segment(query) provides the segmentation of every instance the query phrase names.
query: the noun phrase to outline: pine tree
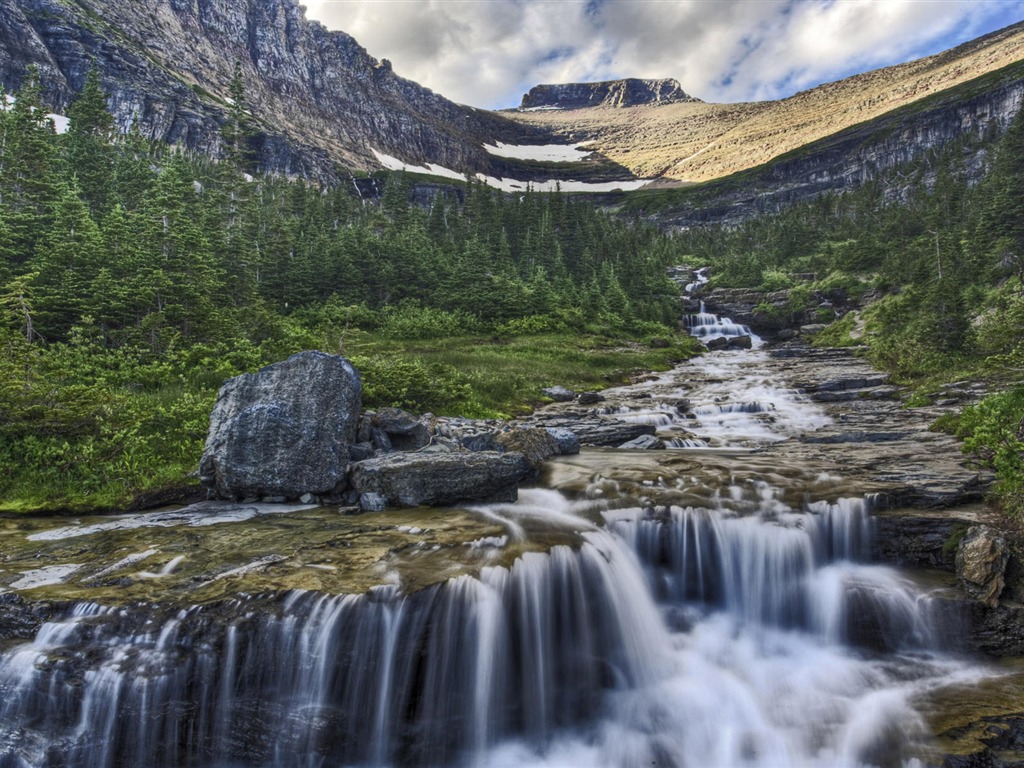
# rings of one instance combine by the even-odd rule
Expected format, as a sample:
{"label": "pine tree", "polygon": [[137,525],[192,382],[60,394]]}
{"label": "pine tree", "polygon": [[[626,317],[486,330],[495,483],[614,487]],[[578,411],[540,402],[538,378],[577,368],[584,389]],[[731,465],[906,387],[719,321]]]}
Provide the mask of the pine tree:
{"label": "pine tree", "polygon": [[230,99],[226,122],[222,127],[221,134],[225,157],[232,166],[243,172],[251,170],[254,156],[252,141],[255,134],[255,124],[248,106],[241,62],[236,60],[229,88]]}
{"label": "pine tree", "polygon": [[34,250],[40,233],[48,229],[50,208],[58,195],[57,189],[61,175],[57,156],[53,122],[46,115],[41,104],[41,91],[38,70],[30,65],[24,82],[16,95],[16,101],[5,117],[4,158],[0,170],[0,202],[7,206],[8,221],[19,263],[25,261]]}
{"label": "pine tree", "polygon": [[114,131],[114,119],[107,109],[107,96],[102,90],[95,61],[89,70],[82,90],[69,109],[69,128],[65,143],[69,164],[76,174],[84,198],[94,214],[103,214],[107,209],[108,197],[114,173],[113,151],[110,144]]}

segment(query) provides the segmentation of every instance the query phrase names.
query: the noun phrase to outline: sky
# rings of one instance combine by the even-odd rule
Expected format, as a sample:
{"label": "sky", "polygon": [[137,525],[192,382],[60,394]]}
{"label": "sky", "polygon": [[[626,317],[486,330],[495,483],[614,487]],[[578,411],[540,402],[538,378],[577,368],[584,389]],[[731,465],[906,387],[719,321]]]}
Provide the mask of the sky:
{"label": "sky", "polygon": [[532,86],[544,83],[588,82],[633,77],[678,79],[686,93],[712,103],[776,99],[854,74],[936,53],[1024,18],[1024,0],[302,0],[308,17],[350,34],[376,58],[389,58],[397,74],[415,81],[456,102],[489,109],[515,107]]}

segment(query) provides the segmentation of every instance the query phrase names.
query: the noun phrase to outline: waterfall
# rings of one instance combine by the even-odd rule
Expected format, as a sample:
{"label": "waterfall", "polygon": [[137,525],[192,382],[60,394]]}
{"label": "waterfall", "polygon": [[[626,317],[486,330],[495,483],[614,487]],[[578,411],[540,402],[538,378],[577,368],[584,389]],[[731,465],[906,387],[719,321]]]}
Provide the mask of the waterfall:
{"label": "waterfall", "polygon": [[591,531],[578,549],[558,545],[547,553],[526,553],[510,568],[485,568],[477,579],[464,576],[408,596],[386,586],[360,596],[294,592],[278,598],[259,597],[179,611],[158,622],[146,606],[118,610],[87,604],[75,606],[64,618],[44,624],[33,641],[9,652],[0,659],[0,766],[48,766],[100,768],[242,765],[291,766],[348,765],[437,765],[458,763],[511,736],[542,746],[558,731],[594,719],[609,693],[648,686],[667,670],[669,637],[633,557],[607,533]]}

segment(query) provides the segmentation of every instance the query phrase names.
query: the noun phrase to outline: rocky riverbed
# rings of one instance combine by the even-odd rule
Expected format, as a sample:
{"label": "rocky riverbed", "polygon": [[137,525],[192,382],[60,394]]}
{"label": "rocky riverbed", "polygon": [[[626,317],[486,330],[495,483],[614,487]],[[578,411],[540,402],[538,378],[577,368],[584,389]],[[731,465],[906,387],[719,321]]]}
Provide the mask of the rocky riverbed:
{"label": "rocky riverbed", "polygon": [[[328,755],[409,755],[408,764],[444,764],[471,745],[480,759],[510,765],[547,765],[533,749],[553,738],[565,759],[617,767],[650,750],[671,765],[733,765],[742,752],[751,766],[796,760],[811,765],[899,765],[910,759],[958,767],[1013,765],[1023,759],[1024,675],[1017,665],[1024,654],[1017,558],[996,548],[998,519],[981,501],[989,478],[966,463],[955,440],[928,428],[936,417],[976,395],[967,386],[952,387],[928,409],[903,408],[899,390],[850,350],[820,350],[797,341],[716,352],[627,386],[553,403],[515,426],[391,413],[366,414],[353,426],[351,467],[485,455],[490,463],[518,455],[540,471],[519,490],[517,501],[389,509],[359,514],[358,496],[327,505],[228,500],[116,517],[4,520],[0,526],[0,688],[10,700],[4,717],[19,730],[0,733],[0,756],[42,767],[49,730],[68,718],[28,692],[83,681],[68,696],[91,712],[106,705],[101,680],[129,681],[136,662],[156,652],[185,660],[204,687],[145,676],[161,728],[191,730],[202,724],[166,719],[181,708],[220,712],[225,659],[208,654],[242,640],[262,655],[286,640],[289,623],[311,627],[304,640],[350,666],[329,674],[354,675],[364,653],[324,622],[330,640],[315,640],[321,607],[358,605],[360,627],[351,640],[373,635],[381,675],[407,657],[385,655],[412,642],[425,667],[386,673],[413,685],[464,657],[483,669],[544,671],[550,657],[554,677],[515,693],[486,674],[467,686],[491,703],[471,716],[475,726],[439,752],[417,752],[417,744],[449,744],[434,732],[408,744],[396,735],[402,728],[433,728],[419,719],[399,726],[402,693],[380,684],[373,737],[322,748]],[[197,764],[292,765],[274,750],[304,750],[325,723],[345,720],[328,689],[312,679],[318,703],[277,736],[247,709],[237,709],[186,755]],[[543,709],[570,691],[574,658],[565,647],[591,648],[608,671],[632,658],[628,686],[596,673],[586,682],[592,698],[614,690],[588,736],[604,750],[552,733],[563,720]],[[148,765],[160,749],[155,731],[144,754],[111,747],[100,753],[72,733],[59,737],[77,749],[68,765]],[[259,677],[247,678],[248,708],[291,706],[260,689]],[[456,624],[473,630],[450,648],[436,645]],[[688,711],[686,726],[660,728],[666,712]],[[998,568],[972,586],[963,579],[987,564]],[[402,494],[360,480],[360,494]],[[628,625],[643,626],[643,648],[629,640]],[[417,641],[392,633],[414,621]],[[25,732],[40,751],[15,747]],[[536,711],[528,724],[514,712]],[[710,690],[723,697],[709,708]],[[274,686],[298,684],[284,676]]]}

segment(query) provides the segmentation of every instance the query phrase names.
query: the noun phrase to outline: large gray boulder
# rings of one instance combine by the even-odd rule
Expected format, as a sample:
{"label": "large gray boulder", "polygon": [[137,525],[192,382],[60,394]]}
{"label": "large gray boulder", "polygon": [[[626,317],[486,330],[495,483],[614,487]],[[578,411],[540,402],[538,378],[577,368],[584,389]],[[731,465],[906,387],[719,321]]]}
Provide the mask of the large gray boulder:
{"label": "large gray boulder", "polygon": [[346,358],[319,352],[303,352],[256,372],[229,379],[222,387],[211,415],[209,432],[200,466],[200,481],[222,499],[281,497],[292,499],[306,494],[327,495],[344,491],[350,446],[355,440],[361,404],[361,381],[358,373]]}
{"label": "large gray boulder", "polygon": [[467,502],[511,502],[517,499],[519,483],[534,477],[535,470],[525,455],[514,452],[484,452],[421,453],[393,453],[365,460],[351,465],[349,478],[352,488],[361,494],[375,494],[386,499],[391,506],[441,506]]}

